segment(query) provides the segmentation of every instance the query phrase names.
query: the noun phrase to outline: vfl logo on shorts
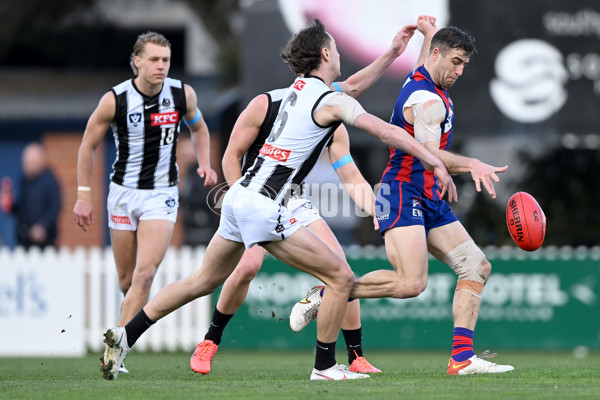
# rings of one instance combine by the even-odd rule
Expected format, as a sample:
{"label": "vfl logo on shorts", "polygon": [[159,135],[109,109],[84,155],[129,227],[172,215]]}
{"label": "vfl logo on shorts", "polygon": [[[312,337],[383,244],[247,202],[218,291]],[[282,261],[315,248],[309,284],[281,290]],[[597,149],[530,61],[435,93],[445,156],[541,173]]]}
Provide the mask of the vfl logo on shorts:
{"label": "vfl logo on shorts", "polygon": [[110,217],[111,221],[117,224],[120,224],[131,225],[131,222],[128,216],[116,216],[112,214],[110,214]]}
{"label": "vfl logo on shorts", "polygon": [[165,199],[165,204],[170,208],[171,208],[175,207],[176,203],[175,199],[174,199],[170,197],[166,200]]}
{"label": "vfl logo on shorts", "polygon": [[142,117],[142,114],[140,113],[132,113],[128,115],[129,122],[134,126],[132,127],[137,127],[141,121]]}

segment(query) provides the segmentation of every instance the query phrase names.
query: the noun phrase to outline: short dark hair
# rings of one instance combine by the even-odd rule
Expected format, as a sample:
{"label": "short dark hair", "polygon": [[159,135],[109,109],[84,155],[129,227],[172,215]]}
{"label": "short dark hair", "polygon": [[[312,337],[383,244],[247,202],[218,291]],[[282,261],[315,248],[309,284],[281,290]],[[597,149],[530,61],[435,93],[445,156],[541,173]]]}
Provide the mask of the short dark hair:
{"label": "short dark hair", "polygon": [[296,75],[306,74],[320,66],[321,60],[321,49],[325,47],[329,48],[331,38],[327,32],[322,22],[318,19],[314,19],[312,23],[294,35],[281,50],[280,54],[283,60]]}
{"label": "short dark hair", "polygon": [[473,57],[477,55],[477,50],[475,47],[475,39],[473,35],[458,28],[453,26],[449,26],[438,30],[432,39],[431,44],[431,50],[437,47],[443,54],[450,49],[459,49],[464,51],[469,58]]}

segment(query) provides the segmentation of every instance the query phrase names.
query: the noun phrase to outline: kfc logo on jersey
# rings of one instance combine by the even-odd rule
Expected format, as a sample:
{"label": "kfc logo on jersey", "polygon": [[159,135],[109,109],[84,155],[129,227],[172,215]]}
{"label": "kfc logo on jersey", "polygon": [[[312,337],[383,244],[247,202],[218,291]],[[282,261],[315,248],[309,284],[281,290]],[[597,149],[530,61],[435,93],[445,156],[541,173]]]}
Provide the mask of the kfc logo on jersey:
{"label": "kfc logo on jersey", "polygon": [[306,83],[305,82],[301,80],[297,80],[294,85],[293,88],[299,91],[301,91],[304,87]]}
{"label": "kfc logo on jersey", "polygon": [[269,157],[278,161],[286,162],[289,157],[291,152],[288,150],[281,149],[271,145],[265,143],[260,150],[260,154]]}
{"label": "kfc logo on jersey", "polygon": [[175,124],[179,122],[178,111],[162,113],[155,113],[151,114],[151,126],[158,126],[168,124]]}

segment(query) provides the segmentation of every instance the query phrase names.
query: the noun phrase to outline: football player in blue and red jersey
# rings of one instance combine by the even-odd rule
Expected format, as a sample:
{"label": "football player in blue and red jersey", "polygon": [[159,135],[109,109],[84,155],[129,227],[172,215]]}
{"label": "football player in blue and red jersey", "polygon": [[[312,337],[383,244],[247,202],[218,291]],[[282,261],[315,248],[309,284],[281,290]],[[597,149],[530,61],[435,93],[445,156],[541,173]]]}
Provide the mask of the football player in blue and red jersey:
{"label": "football player in blue and red jersey", "polygon": [[[419,159],[392,147],[390,159],[381,179],[376,209],[381,233],[385,238],[386,252],[396,271],[375,271],[358,280],[352,293],[352,297],[377,292],[378,296],[405,298],[418,296],[427,287],[428,252],[452,268],[459,275],[453,302],[454,334],[452,354],[447,370],[448,374],[502,373],[513,370],[513,366],[496,364],[486,360],[490,356],[476,356],[473,350],[473,334],[479,311],[483,290],[491,271],[491,265],[454,214],[447,202],[441,199],[436,178],[424,168]],[[441,159],[451,174],[470,173],[479,192],[483,185],[492,198],[496,197],[493,183],[499,181],[497,174],[506,171],[507,166],[497,167],[486,164],[477,159],[458,155],[449,152],[453,134],[454,107],[447,91],[462,74],[471,57],[477,54],[474,37],[455,27],[449,27],[438,30],[424,21],[420,21],[425,34],[434,34],[425,63],[416,68],[406,81],[396,102],[391,123],[404,128],[430,151]]]}
{"label": "football player in blue and red jersey", "polygon": [[[428,274],[428,252],[452,268],[459,275],[453,302],[454,334],[452,353],[447,371],[450,375],[463,375],[483,373],[503,373],[515,369],[509,365],[498,365],[485,359],[493,356],[486,352],[477,357],[473,350],[473,333],[480,308],[482,292],[491,271],[491,265],[454,214],[439,189],[438,181],[432,173],[426,170],[420,159],[391,146],[389,163],[383,174],[377,194],[376,211],[380,232],[384,237],[387,256],[395,270],[375,270],[357,279],[350,294],[351,298],[414,298],[426,289]],[[448,151],[452,139],[454,118],[453,104],[447,91],[463,73],[465,66],[476,53],[474,37],[455,27],[438,29],[430,18],[419,18],[417,28],[426,38],[416,68],[408,77],[400,93],[390,122],[404,129],[431,152],[441,159],[451,174],[470,173],[479,192],[483,185],[492,198],[496,197],[493,183],[499,181],[497,174],[506,171],[507,166],[497,167],[486,164],[477,159],[453,154]],[[302,318],[306,307],[297,302],[289,318]],[[457,201],[456,191],[448,191],[447,201]]]}

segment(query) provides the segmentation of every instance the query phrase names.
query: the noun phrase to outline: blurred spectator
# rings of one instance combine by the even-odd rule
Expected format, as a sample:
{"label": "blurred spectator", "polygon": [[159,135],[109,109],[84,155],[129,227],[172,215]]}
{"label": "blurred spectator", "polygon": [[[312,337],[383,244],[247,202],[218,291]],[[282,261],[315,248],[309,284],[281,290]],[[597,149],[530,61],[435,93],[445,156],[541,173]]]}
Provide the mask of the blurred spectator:
{"label": "blurred spectator", "polygon": [[10,177],[3,177],[0,192],[0,206],[3,212],[13,214],[17,221],[17,244],[27,248],[34,246],[44,247],[56,245],[57,231],[57,221],[61,205],[61,194],[59,185],[53,173],[47,165],[45,151],[41,143],[30,143],[23,149],[22,160],[23,175],[19,187],[19,197],[14,202],[13,185]]}

